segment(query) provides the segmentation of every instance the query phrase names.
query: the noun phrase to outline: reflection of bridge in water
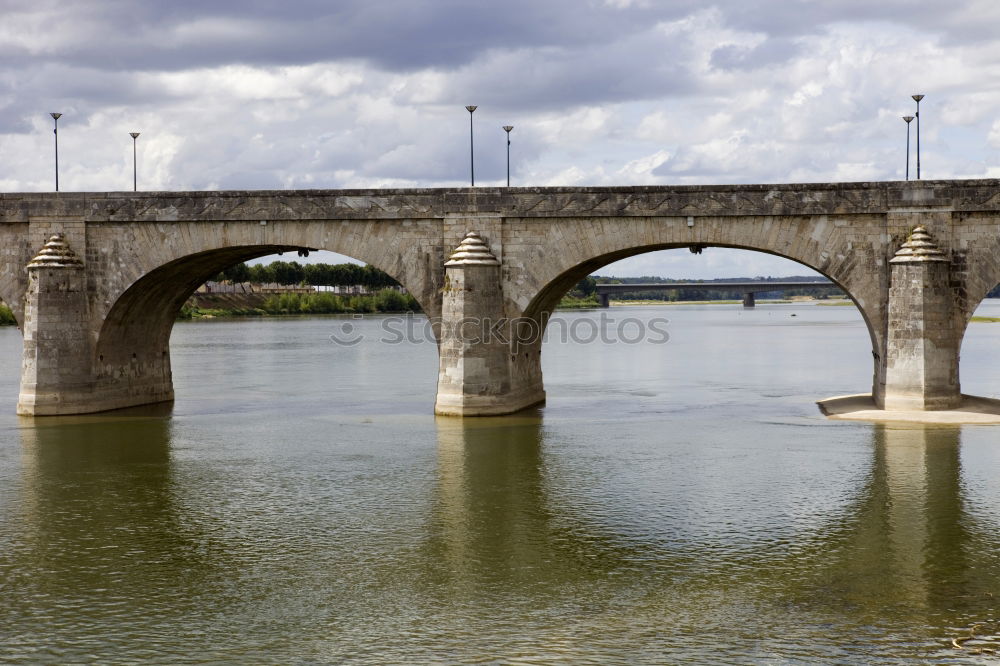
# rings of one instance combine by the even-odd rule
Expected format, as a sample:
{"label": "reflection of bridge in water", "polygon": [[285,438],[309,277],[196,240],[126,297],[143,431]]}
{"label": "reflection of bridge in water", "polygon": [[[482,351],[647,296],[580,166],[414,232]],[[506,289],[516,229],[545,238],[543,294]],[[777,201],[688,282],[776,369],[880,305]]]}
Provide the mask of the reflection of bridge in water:
{"label": "reflection of bridge in water", "polygon": [[675,290],[696,291],[739,290],[743,292],[743,305],[746,309],[755,307],[755,294],[801,288],[818,288],[839,289],[838,285],[826,280],[819,281],[743,281],[698,283],[682,282],[615,284],[597,284],[595,292],[601,307],[610,307],[610,294]]}
{"label": "reflection of bridge in water", "polygon": [[[994,597],[1000,594],[995,494],[982,495],[989,472],[976,473],[976,455],[989,450],[988,440],[957,428],[873,426],[859,443],[856,468],[843,464],[831,479],[841,499],[832,508],[810,493],[785,495],[788,528],[762,520],[754,508],[695,526],[683,504],[702,493],[723,501],[731,489],[704,486],[711,474],[673,497],[644,495],[641,482],[603,495],[599,476],[586,477],[606,460],[565,467],[579,452],[558,444],[572,428],[529,414],[523,418],[473,422],[438,418],[434,488],[411,507],[424,538],[378,563],[361,558],[329,578],[378,588],[399,569],[413,576],[411,601],[431,611],[413,620],[415,626],[510,619],[509,641],[528,639],[549,647],[549,656],[583,656],[596,641],[688,652],[688,661],[705,661],[738,639],[733,622],[748,622],[738,634],[756,636],[739,649],[761,655],[793,645],[813,656],[835,649],[843,662],[865,662],[872,654],[955,662],[949,639],[977,620],[995,617]],[[188,448],[169,420],[155,417],[66,422],[22,428],[20,508],[0,524],[26,535],[0,554],[0,567],[21,575],[11,576],[1,623],[17,635],[53,631],[61,648],[74,636],[64,628],[86,620],[94,631],[121,624],[121,615],[100,610],[107,586],[137,610],[158,604],[158,614],[130,613],[125,647],[147,650],[147,636],[158,636],[158,646],[175,646],[162,623],[182,622],[174,612],[190,612],[184,598],[234,604],[229,621],[247,622],[254,607],[227,598],[235,571],[290,535],[267,520],[294,526],[294,512],[258,515],[259,504],[205,503],[224,482],[211,459],[181,461],[174,451]],[[349,506],[340,509],[279,565],[289,579],[309,580],[310,549],[330,549],[328,530],[354,530]],[[320,588],[319,606],[303,611],[302,627],[330,603],[342,603],[339,587]],[[485,633],[457,654],[459,658],[497,649],[498,635]],[[259,502],[271,501],[278,481],[264,475],[249,483]],[[645,510],[663,516],[653,529],[635,530]],[[371,538],[385,538],[400,526],[376,521]],[[260,524],[263,542],[248,548],[245,529]],[[188,635],[181,635],[185,647],[211,648]],[[27,598],[48,614],[26,612]],[[645,499],[637,504],[617,501],[622,495]],[[320,491],[315,507],[330,502]],[[375,542],[380,553],[393,540]]]}

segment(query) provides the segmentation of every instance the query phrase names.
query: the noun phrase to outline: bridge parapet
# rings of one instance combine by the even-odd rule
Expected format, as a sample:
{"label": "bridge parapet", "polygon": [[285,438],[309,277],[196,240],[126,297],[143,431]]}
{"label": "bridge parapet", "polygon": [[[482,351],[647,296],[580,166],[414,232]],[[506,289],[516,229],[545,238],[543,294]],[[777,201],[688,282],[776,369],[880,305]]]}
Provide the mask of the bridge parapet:
{"label": "bridge parapet", "polygon": [[997,211],[1000,207],[1000,180],[972,181],[925,181],[905,183],[877,182],[753,185],[504,188],[232,191],[31,193],[0,194],[0,222],[25,222],[34,217],[78,217],[89,222],[127,221],[132,222],[287,220],[386,219],[438,217],[459,213],[492,213],[512,217],[548,218],[584,215],[616,217],[881,214],[894,209],[944,207],[956,212]]}

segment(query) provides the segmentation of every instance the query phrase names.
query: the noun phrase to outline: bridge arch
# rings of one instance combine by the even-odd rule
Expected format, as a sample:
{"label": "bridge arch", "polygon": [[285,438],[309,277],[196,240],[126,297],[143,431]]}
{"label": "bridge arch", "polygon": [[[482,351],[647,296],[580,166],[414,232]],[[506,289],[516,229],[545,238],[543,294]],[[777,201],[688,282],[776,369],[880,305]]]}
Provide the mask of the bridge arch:
{"label": "bridge arch", "polygon": [[[956,313],[955,325],[958,332],[959,370],[963,377],[971,380],[971,390],[977,395],[996,397],[1000,396],[1000,391],[994,379],[997,369],[996,360],[1000,357],[994,352],[996,348],[995,339],[998,324],[994,323],[972,321],[979,307],[987,301],[987,297],[992,288],[1000,287],[999,283],[988,289],[983,289],[983,295],[975,300],[970,297],[967,307]],[[963,361],[970,356],[976,358],[978,362],[974,362],[970,369]],[[979,385],[984,379],[988,380],[988,388]],[[995,304],[1000,304],[1000,299],[991,299]],[[994,312],[983,316],[995,316]]]}
{"label": "bridge arch", "polygon": [[[553,311],[563,296],[571,290],[579,281],[604,267],[620,260],[654,251],[684,249],[690,246],[684,245],[669,245],[637,248],[595,258],[572,268],[557,276],[540,291],[524,311],[523,316],[537,319]],[[702,244],[702,247],[713,247],[744,250],[769,254],[791,260],[819,273],[828,279],[845,292],[860,311],[872,338],[873,348],[877,340],[871,319],[852,291],[840,281],[818,269],[779,253],[744,247],[716,244]],[[816,286],[823,286],[822,282]]]}
{"label": "bridge arch", "polygon": [[95,269],[109,275],[91,302],[91,318],[101,322],[148,298],[163,303],[173,302],[156,292],[163,290],[180,299],[178,306],[203,282],[231,265],[257,257],[300,249],[324,250],[348,256],[378,268],[400,282],[432,317],[435,313],[435,282],[444,269],[428,272],[424,255],[429,241],[440,245],[440,231],[431,224],[389,225],[375,221],[305,221],[301,222],[254,222],[228,223],[220,230],[217,225],[188,222],[171,222],[168,237],[160,225],[135,225],[113,231],[110,236],[128,238],[129,252],[120,247],[87,262]]}
{"label": "bridge arch", "polygon": [[[537,317],[543,312],[551,311],[562,296],[583,277],[606,265],[622,259],[652,251],[693,247],[721,247],[762,252],[795,261],[825,276],[846,292],[862,312],[873,338],[873,347],[879,348],[884,337],[885,298],[888,288],[887,278],[873,275],[871,265],[884,265],[886,258],[878,253],[880,244],[867,239],[852,239],[851,220],[822,216],[748,217],[654,218],[608,218],[595,230],[594,219],[570,218],[550,222],[558,227],[559,234],[550,234],[538,254],[543,260],[520,259],[523,275],[513,275],[515,284],[521,286],[508,296],[508,311],[517,316]],[[859,216],[868,230],[877,229],[879,225],[873,216]],[[505,247],[507,257],[512,252]]]}
{"label": "bridge arch", "polygon": [[[637,248],[595,258],[569,269],[555,278],[543,288],[525,311],[524,316],[536,320],[537,331],[544,332],[550,315],[562,297],[580,280],[607,265],[616,261],[648,252],[662,250],[681,249],[686,246],[671,245]],[[880,381],[880,369],[879,356],[882,337],[876,334],[871,318],[850,288],[834,277],[805,264],[797,262],[822,274],[843,290],[859,310],[867,328],[872,347],[873,363],[873,391]],[[735,249],[750,249],[723,245],[707,245],[711,247],[723,247]],[[541,345],[534,352],[540,361]],[[775,256],[781,256],[787,259],[792,259],[779,253],[769,252]]]}
{"label": "bridge arch", "polygon": [[[873,276],[870,266],[884,264],[886,258],[876,255],[878,243],[851,242],[846,222],[832,217],[784,217],[738,218],[611,218],[595,234],[592,220],[560,219],[558,239],[542,252],[545,262],[532,262],[520,280],[521,287],[508,296],[506,307],[509,315],[535,320],[535,329],[543,331],[548,317],[564,294],[586,276],[615,261],[653,251],[697,247],[717,247],[757,251],[795,261],[823,275],[845,292],[858,308],[869,332],[873,359],[872,394],[880,395],[884,386],[883,374],[886,338],[886,296],[889,286],[884,278]],[[541,390],[540,342],[515,359],[514,375]]]}
{"label": "bridge arch", "polygon": [[173,396],[169,349],[169,339],[178,312],[185,301],[205,282],[232,265],[255,258],[300,249],[327,250],[365,261],[393,277],[414,297],[431,317],[437,310],[431,276],[418,261],[405,262],[407,250],[394,247],[388,253],[378,234],[373,236],[369,243],[359,242],[359,230],[353,229],[341,234],[331,234],[329,224],[322,230],[312,223],[287,224],[281,233],[269,232],[265,242],[253,242],[245,232],[227,237],[190,224],[188,243],[166,245],[141,254],[134,264],[122,267],[107,284],[103,298],[91,302],[91,319],[99,327],[92,331],[93,366],[96,388],[104,409],[170,400]]}

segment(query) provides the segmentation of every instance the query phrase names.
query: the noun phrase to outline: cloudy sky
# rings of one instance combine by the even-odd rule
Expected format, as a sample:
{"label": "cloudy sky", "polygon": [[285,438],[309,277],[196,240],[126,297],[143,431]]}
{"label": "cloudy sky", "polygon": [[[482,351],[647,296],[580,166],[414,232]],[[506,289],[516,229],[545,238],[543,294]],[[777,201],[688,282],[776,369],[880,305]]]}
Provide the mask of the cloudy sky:
{"label": "cloudy sky", "polygon": [[[1000,4],[994,0],[716,0],[506,0],[502,3],[449,0],[175,0],[171,2],[136,0],[0,0],[0,192],[52,190],[52,121],[47,112],[59,110],[61,190],[122,190],[131,188],[131,131],[139,131],[139,186],[148,190],[458,186],[468,184],[468,104],[476,104],[476,184],[501,185],[505,176],[504,124],[512,124],[512,185],[613,185],[884,180],[904,177],[906,115],[915,111],[910,95],[922,92],[921,158],[924,178],[1000,177]],[[700,256],[679,252],[646,254],[606,268],[602,273],[687,277],[777,275],[809,272],[794,264],[760,254],[710,249]]]}

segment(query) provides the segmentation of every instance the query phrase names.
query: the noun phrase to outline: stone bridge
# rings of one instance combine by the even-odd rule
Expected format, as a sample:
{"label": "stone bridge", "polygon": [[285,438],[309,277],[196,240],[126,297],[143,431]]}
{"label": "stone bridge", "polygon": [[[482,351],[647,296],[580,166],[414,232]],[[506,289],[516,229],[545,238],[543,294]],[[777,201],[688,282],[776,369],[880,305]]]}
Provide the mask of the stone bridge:
{"label": "stone bridge", "polygon": [[[87,413],[173,399],[169,351],[169,334],[179,307],[199,285],[233,263],[296,248],[323,249],[351,256],[390,273],[414,295],[430,317],[440,317],[438,413],[463,415],[506,414],[543,401],[540,332],[561,296],[583,277],[616,260],[657,249],[718,246],[762,251],[792,259],[820,272],[842,288],[858,306],[870,331],[873,363],[872,394],[880,407],[945,410],[959,402],[958,357],[965,326],[978,303],[1000,279],[1000,180],[825,184],[655,187],[525,188],[0,194],[0,298],[14,310],[25,340],[18,412],[30,415]],[[491,336],[475,333],[478,320],[488,320]]]}

